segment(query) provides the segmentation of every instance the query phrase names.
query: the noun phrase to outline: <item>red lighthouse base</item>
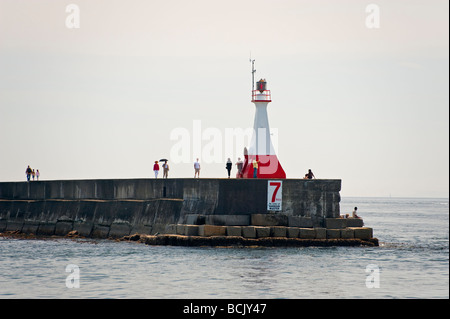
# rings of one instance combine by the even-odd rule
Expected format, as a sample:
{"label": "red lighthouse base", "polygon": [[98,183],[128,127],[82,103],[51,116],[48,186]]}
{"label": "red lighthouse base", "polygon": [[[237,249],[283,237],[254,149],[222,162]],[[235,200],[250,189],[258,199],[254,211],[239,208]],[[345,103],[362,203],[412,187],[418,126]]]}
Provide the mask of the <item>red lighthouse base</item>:
{"label": "red lighthouse base", "polygon": [[257,178],[282,179],[286,179],[286,175],[284,170],[281,165],[276,155],[245,155],[245,160],[243,165],[242,174],[242,178],[255,178],[254,175],[253,160],[255,159],[258,161]]}

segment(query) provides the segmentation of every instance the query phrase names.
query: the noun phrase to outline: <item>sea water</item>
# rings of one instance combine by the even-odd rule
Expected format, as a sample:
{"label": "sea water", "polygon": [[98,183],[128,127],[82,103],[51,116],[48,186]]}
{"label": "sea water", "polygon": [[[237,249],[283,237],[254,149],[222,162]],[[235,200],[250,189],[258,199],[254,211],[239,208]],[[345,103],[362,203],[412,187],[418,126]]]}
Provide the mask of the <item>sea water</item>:
{"label": "sea water", "polygon": [[133,242],[118,242],[107,240],[36,239],[32,240],[0,238],[0,298],[222,298],[257,298],[431,298],[449,298],[449,199],[387,198],[341,198],[341,214],[350,213],[355,205],[366,226],[373,228],[375,237],[380,241],[380,247],[310,247],[288,248],[229,248],[150,246]]}

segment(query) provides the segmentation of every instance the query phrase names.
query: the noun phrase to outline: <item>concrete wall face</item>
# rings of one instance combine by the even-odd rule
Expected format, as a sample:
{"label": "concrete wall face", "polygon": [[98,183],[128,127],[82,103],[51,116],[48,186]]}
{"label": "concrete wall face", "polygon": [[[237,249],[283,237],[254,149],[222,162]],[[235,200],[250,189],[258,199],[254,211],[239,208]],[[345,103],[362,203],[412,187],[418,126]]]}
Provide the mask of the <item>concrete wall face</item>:
{"label": "concrete wall face", "polygon": [[[140,229],[148,233],[162,232],[167,224],[174,224],[191,214],[206,215],[238,215],[267,214],[267,179],[124,179],[122,180],[74,180],[19,182],[0,182],[0,231],[11,230],[33,230],[49,232],[63,232],[70,228],[82,229],[84,233],[96,234],[101,237],[118,235]],[[283,185],[282,212],[277,212],[290,216],[298,216],[311,217],[314,226],[323,226],[324,218],[334,218],[339,216],[339,209],[341,180],[296,180],[285,179]]]}

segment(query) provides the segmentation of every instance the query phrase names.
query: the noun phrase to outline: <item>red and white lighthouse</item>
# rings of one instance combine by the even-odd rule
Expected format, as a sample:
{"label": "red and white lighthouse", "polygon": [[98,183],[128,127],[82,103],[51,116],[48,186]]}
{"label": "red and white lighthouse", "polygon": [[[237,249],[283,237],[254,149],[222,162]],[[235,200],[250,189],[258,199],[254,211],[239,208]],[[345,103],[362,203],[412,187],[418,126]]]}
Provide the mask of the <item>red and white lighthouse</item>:
{"label": "red and white lighthouse", "polygon": [[[268,104],[271,102],[271,94],[270,90],[267,90],[267,83],[264,78],[257,82],[257,89],[252,91],[252,101],[256,107],[254,120],[253,135],[249,149],[244,153],[245,159],[242,172],[243,172],[243,178],[255,178],[255,172],[257,178],[268,178],[285,179],[286,175],[280,163],[276,154],[272,143],[268,118],[267,109]],[[256,173],[253,166],[257,166]]]}

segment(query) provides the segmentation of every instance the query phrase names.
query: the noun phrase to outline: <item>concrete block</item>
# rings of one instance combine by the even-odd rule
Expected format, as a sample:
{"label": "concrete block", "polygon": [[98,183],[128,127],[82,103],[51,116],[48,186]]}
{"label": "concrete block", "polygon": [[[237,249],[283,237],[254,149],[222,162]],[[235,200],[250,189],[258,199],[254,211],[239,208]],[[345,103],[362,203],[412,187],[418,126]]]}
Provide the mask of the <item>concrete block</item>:
{"label": "concrete block", "polygon": [[177,225],[175,224],[168,224],[167,226],[166,224],[165,230],[165,234],[176,234],[177,232]]}
{"label": "concrete block", "polygon": [[347,219],[345,218],[326,218],[325,221],[325,227],[328,229],[342,229],[347,227]]}
{"label": "concrete block", "polygon": [[242,227],[240,226],[226,226],[226,235],[229,236],[242,236]]}
{"label": "concrete block", "polygon": [[188,214],[184,216],[184,218],[179,220],[180,223],[192,224],[195,225],[197,221],[198,215],[199,214]]}
{"label": "concrete block", "polygon": [[60,236],[64,236],[68,234],[69,232],[73,230],[73,222],[57,221],[55,228],[55,235]]}
{"label": "concrete block", "polygon": [[199,225],[185,225],[184,234],[187,236],[198,236],[199,234]]}
{"label": "concrete block", "polygon": [[186,224],[193,225],[200,225],[205,224],[205,215],[195,214],[187,214],[184,219],[184,223]]}
{"label": "concrete block", "polygon": [[8,221],[7,224],[6,231],[22,231],[23,226],[24,222],[22,221]]}
{"label": "concrete block", "polygon": [[114,238],[119,238],[130,235],[131,229],[131,225],[128,223],[113,223],[110,228],[110,231],[108,236]]}
{"label": "concrete block", "polygon": [[349,229],[353,229],[354,231],[354,237],[357,238],[365,240],[373,238],[373,229],[368,227],[352,227]]}
{"label": "concrete block", "polygon": [[344,239],[354,238],[354,230],[349,228],[345,228],[347,229],[341,229],[340,232],[340,237]]}
{"label": "concrete block", "polygon": [[176,227],[176,234],[179,235],[185,235],[185,224],[177,224]]}
{"label": "concrete block", "polygon": [[316,236],[316,232],[314,228],[299,228],[299,238],[304,239],[314,239]]}
{"label": "concrete block", "polygon": [[313,223],[311,217],[295,216],[288,216],[288,226],[291,227],[295,227],[306,228],[313,227]]}
{"label": "concrete block", "polygon": [[199,236],[207,236],[205,237],[212,236],[225,236],[226,234],[226,228],[225,226],[209,225],[199,225]]}
{"label": "concrete block", "polygon": [[152,226],[150,225],[145,225],[139,224],[133,226],[130,232],[130,234],[139,234],[146,235],[151,234],[152,228]]}
{"label": "concrete block", "polygon": [[346,219],[347,225],[347,227],[363,227],[364,225],[363,219],[359,218],[348,218]]}
{"label": "concrete block", "polygon": [[7,226],[7,222],[6,219],[0,219],[0,233],[6,230]]}
{"label": "concrete block", "polygon": [[90,236],[93,229],[94,225],[92,222],[78,221],[77,221],[73,223],[73,230],[74,230],[78,231],[79,235],[86,237],[88,237]]}
{"label": "concrete block", "polygon": [[256,228],[253,226],[242,226],[242,236],[246,238],[256,238]]}
{"label": "concrete block", "polygon": [[271,228],[269,227],[259,226],[255,226],[256,234],[256,238],[259,238],[270,237],[271,232]]}
{"label": "concrete block", "polygon": [[275,226],[271,227],[271,236],[274,237],[286,237],[286,228],[288,227],[280,226]]}
{"label": "concrete block", "polygon": [[55,231],[56,223],[54,222],[40,222],[37,232],[37,235],[50,236],[54,235]]}
{"label": "concrete block", "polygon": [[248,215],[207,215],[205,224],[213,225],[232,226],[246,226],[250,225],[250,216]]}
{"label": "concrete block", "polygon": [[339,239],[340,237],[341,232],[340,231],[342,230],[338,229],[327,229],[326,231],[327,235],[327,239]]}
{"label": "concrete block", "polygon": [[39,222],[37,221],[24,221],[23,227],[22,228],[22,232],[28,234],[36,234],[39,226]]}
{"label": "concrete block", "polygon": [[91,235],[94,238],[108,238],[110,227],[105,225],[101,225],[97,224],[96,226],[95,224]]}
{"label": "concrete block", "polygon": [[150,235],[165,234],[165,231],[167,224],[163,223],[154,223],[153,225],[152,223]]}
{"label": "concrete block", "polygon": [[181,224],[197,225],[197,222],[199,214],[189,214],[185,215],[177,221]]}
{"label": "concrete block", "polygon": [[287,227],[287,237],[290,238],[297,238],[299,237],[300,229],[299,227]]}
{"label": "concrete block", "polygon": [[315,239],[326,239],[327,237],[326,228],[315,228]]}
{"label": "concrete block", "polygon": [[252,214],[251,217],[251,225],[256,226],[287,226],[288,224],[288,219],[287,215],[281,214],[274,214],[270,213],[272,214]]}

